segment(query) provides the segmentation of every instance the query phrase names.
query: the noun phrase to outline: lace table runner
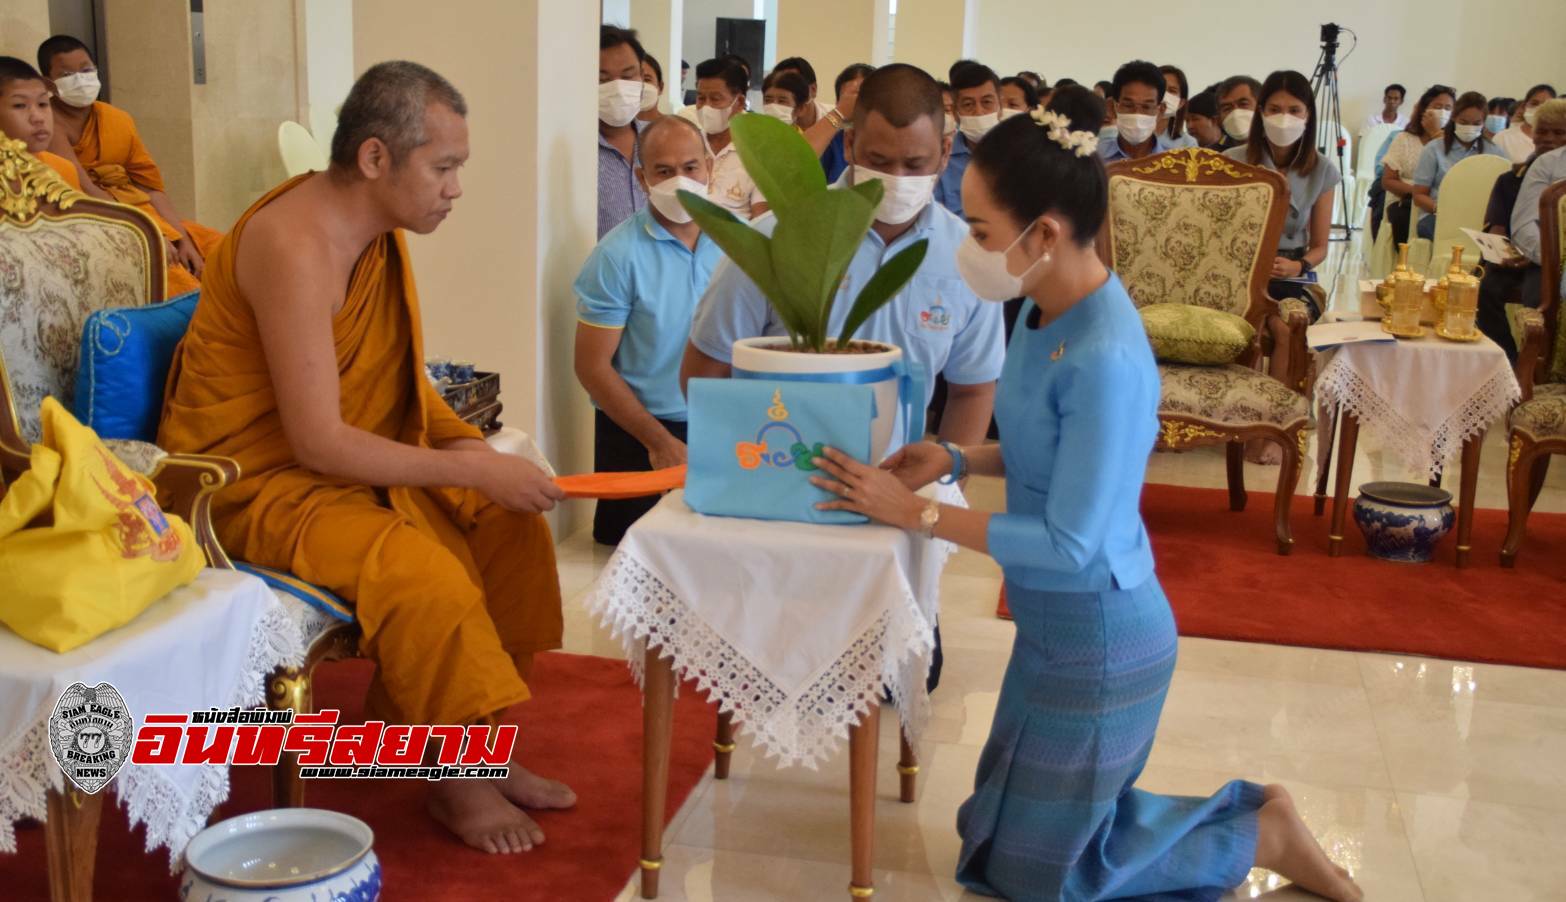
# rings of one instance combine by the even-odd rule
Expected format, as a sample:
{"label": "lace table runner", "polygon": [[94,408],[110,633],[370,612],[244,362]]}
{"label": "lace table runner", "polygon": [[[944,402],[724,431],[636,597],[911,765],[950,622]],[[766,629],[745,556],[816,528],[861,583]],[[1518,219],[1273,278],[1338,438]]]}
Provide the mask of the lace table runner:
{"label": "lace table runner", "polygon": [[[0,627],[0,852],[16,852],[15,822],[25,818],[46,819],[46,791],[67,786],[49,748],[48,719],[62,691],[78,680],[90,686],[109,681],[122,694],[138,727],[148,713],[183,713],[210,708],[253,707],[265,704],[267,675],[276,667],[303,663],[305,623],[256,578],[233,571],[207,569],[194,582],[159,600],[128,624],[63,655],[31,644]],[[178,868],[187,841],[204,827],[211,812],[229,796],[228,765],[139,766],[127,763],[103,792],[113,792],[126,811],[130,825],[145,824],[147,852],[168,847],[171,870]]]}
{"label": "lace table runner", "polygon": [[[889,689],[909,740],[916,743],[930,712],[926,685],[938,607],[939,577],[954,546],[883,526],[828,526],[700,516],[688,508],[681,492],[673,492],[632,527],[583,603],[622,643],[639,683],[645,650],[651,644],[673,659],[675,674],[694,681],[748,735],[783,766],[801,764],[813,768],[832,754],[865,712]],[[959,490],[941,486],[938,497],[947,504],[963,504]]]}
{"label": "lace table runner", "polygon": [[1323,354],[1315,390],[1318,402],[1328,409],[1346,410],[1357,418],[1367,444],[1390,451],[1412,469],[1431,479],[1460,456],[1464,442],[1507,414],[1520,399],[1521,390],[1503,350],[1487,337],[1472,343],[1454,343],[1429,335],[1421,339],[1346,345]]}

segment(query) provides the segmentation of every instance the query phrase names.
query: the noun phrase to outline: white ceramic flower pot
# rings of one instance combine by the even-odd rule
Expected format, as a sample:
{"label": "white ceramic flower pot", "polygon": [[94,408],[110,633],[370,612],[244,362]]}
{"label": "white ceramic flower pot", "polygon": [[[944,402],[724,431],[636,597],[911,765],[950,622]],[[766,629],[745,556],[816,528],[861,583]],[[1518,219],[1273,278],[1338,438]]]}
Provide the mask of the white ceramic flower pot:
{"label": "white ceramic flower pot", "polygon": [[211,825],[192,838],[185,851],[186,869],[180,885],[180,899],[237,902],[308,902],[326,899],[347,902],[375,902],[380,896],[382,869],[373,850],[373,832],[362,820],[336,812],[305,807],[263,811],[239,816]]}
{"label": "white ceramic flower pot", "polygon": [[[837,375],[889,371],[901,367],[904,355],[899,347],[877,342],[861,342],[886,348],[881,353],[848,354],[825,354],[801,353],[789,350],[787,338],[771,336],[736,340],[732,347],[733,370],[800,377],[821,376],[820,380],[803,380],[829,382]],[[871,425],[871,461],[879,462],[892,446],[894,436],[901,438],[896,431],[900,425],[899,376],[891,375],[877,381],[858,383],[873,385],[877,414]],[[912,400],[915,405],[924,405],[923,395]]]}

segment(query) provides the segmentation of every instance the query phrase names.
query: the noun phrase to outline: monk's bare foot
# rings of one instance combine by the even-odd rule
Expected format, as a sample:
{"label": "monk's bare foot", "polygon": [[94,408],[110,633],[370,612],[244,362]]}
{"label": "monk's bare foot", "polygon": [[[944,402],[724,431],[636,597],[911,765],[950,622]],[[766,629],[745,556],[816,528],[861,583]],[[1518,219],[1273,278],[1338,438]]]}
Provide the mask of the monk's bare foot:
{"label": "monk's bare foot", "polygon": [[512,761],[509,776],[494,782],[503,796],[520,807],[531,809],[569,809],[577,803],[576,794],[567,786],[561,782],[541,777]]}
{"label": "monk's bare foot", "polygon": [[1258,813],[1259,824],[1256,865],[1278,873],[1301,888],[1337,902],[1361,902],[1364,893],[1344,869],[1338,867],[1329,859],[1299,815],[1289,794],[1283,787],[1275,784],[1264,788],[1264,802]]}
{"label": "monk's bare foot", "polygon": [[427,805],[430,815],[468,845],[493,854],[525,852],[544,842],[544,833],[532,819],[503,796],[494,782],[482,780],[447,779],[434,783]]}

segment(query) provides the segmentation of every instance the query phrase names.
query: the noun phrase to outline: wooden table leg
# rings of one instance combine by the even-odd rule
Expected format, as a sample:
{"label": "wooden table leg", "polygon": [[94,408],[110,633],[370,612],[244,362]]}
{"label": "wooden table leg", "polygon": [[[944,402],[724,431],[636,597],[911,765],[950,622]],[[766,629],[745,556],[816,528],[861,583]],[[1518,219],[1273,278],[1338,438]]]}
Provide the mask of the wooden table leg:
{"label": "wooden table leg", "polygon": [[92,902],[96,846],[103,799],[102,793],[88,794],[67,785],[64,791],[50,790],[47,794],[46,852],[51,902]]}
{"label": "wooden table leg", "polygon": [[1326,493],[1332,456],[1333,441],[1336,436],[1337,416],[1335,411],[1323,408],[1318,415],[1318,426],[1317,443],[1319,460],[1318,465],[1318,472],[1314,496],[1314,516],[1321,516],[1325,513]]}
{"label": "wooden table leg", "polygon": [[916,791],[917,777],[920,770],[916,754],[904,731],[900,730],[900,757],[898,767],[898,771],[900,778],[900,801],[904,803],[913,803],[916,799]]}
{"label": "wooden table leg", "polygon": [[1356,452],[1359,422],[1353,414],[1345,410],[1340,417],[1340,443],[1338,451],[1338,467],[1329,537],[1329,557],[1341,557],[1347,508],[1347,501],[1353,478],[1353,464]]}
{"label": "wooden table leg", "polygon": [[850,786],[852,875],[849,890],[851,898],[862,899],[871,897],[874,893],[873,874],[873,858],[876,785],[880,708],[873,700],[867,713],[861,721],[850,729]]}
{"label": "wooden table leg", "polygon": [[1460,504],[1457,514],[1457,529],[1456,567],[1461,569],[1467,567],[1471,550],[1471,534],[1478,473],[1485,432],[1481,431],[1465,440],[1462,454],[1460,484]]}
{"label": "wooden table leg", "polygon": [[656,899],[659,889],[659,872],[663,864],[662,845],[669,773],[674,680],[672,658],[660,657],[658,648],[649,647],[646,651],[644,677],[643,772],[643,811],[641,867],[641,894],[643,899]]}
{"label": "wooden table leg", "polygon": [[722,780],[728,779],[732,754],[735,749],[732,714],[720,712],[717,717],[716,735],[714,743],[715,754],[714,773],[715,779]]}

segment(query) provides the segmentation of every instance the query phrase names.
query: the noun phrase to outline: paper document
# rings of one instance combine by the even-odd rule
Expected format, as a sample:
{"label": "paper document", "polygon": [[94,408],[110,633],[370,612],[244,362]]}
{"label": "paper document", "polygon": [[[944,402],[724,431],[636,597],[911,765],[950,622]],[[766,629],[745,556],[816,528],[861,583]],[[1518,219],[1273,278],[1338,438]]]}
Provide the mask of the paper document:
{"label": "paper document", "polygon": [[1308,327],[1306,335],[1308,346],[1313,350],[1321,350],[1346,344],[1368,342],[1396,341],[1395,337],[1383,330],[1379,320],[1374,321],[1322,322]]}
{"label": "paper document", "polygon": [[1526,262],[1526,258],[1520,250],[1506,237],[1462,227],[1461,231],[1477,245],[1484,261],[1492,264],[1511,265]]}

